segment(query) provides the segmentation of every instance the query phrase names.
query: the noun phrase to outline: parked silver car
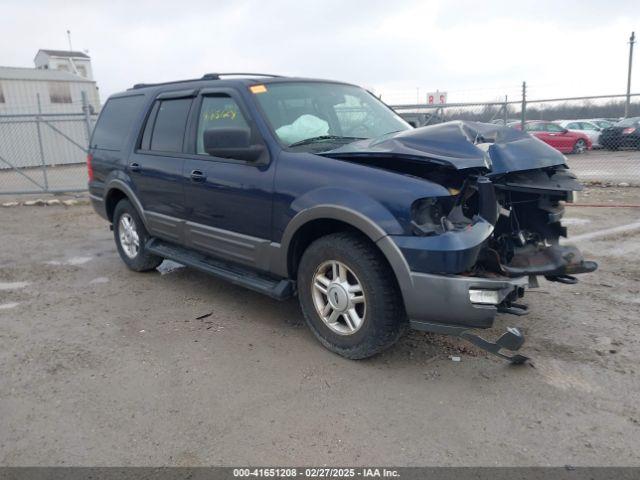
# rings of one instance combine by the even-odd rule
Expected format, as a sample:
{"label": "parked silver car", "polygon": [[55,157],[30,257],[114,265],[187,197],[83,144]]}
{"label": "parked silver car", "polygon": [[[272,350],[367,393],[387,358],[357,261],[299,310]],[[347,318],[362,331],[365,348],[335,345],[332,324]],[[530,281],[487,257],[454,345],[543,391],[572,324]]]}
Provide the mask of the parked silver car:
{"label": "parked silver car", "polygon": [[570,131],[584,134],[588,136],[592,143],[592,148],[602,148],[600,141],[600,135],[602,128],[597,125],[596,123],[589,120],[563,120],[555,122],[556,123]]}

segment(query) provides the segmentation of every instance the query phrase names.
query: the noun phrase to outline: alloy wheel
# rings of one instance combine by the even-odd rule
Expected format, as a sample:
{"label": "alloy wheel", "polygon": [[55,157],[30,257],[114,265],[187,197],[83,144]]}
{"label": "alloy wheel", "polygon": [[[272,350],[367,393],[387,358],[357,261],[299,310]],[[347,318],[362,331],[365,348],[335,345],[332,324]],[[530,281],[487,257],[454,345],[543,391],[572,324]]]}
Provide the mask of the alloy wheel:
{"label": "alloy wheel", "polygon": [[333,331],[341,335],[351,335],[358,331],[363,325],[366,312],[366,300],[364,290],[360,281],[353,271],[342,262],[334,260],[330,260],[321,264],[317,269],[313,277],[313,282],[311,287],[313,300],[316,311],[324,323]]}
{"label": "alloy wheel", "polygon": [[140,244],[139,236],[133,219],[130,214],[125,213],[121,215],[119,222],[119,238],[122,249],[129,258],[135,258],[139,252]]}

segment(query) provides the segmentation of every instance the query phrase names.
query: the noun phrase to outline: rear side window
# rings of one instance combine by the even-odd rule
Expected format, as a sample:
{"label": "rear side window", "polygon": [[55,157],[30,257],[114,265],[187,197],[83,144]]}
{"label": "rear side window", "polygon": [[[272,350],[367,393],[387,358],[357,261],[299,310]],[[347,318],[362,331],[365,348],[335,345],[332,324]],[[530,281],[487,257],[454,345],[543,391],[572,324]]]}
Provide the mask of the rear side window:
{"label": "rear side window", "polygon": [[[182,98],[157,101],[153,108],[143,135],[143,143],[142,147],[145,148],[144,142],[149,141],[149,150],[160,152],[164,152],[177,153],[182,151],[184,135],[192,98]],[[147,133],[151,127],[151,134]]]}
{"label": "rear side window", "polygon": [[103,108],[93,134],[91,143],[94,148],[100,149],[117,151],[121,150],[135,119],[140,111],[144,98],[142,95],[113,98],[107,101]]}

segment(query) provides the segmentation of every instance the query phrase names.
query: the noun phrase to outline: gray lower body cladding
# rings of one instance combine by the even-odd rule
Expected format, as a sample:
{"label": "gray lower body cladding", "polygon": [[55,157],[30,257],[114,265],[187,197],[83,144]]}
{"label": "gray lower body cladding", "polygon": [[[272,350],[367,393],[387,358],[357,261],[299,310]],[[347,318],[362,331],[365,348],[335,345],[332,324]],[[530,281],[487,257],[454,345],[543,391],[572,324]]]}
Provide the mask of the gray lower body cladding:
{"label": "gray lower body cladding", "polygon": [[412,272],[410,276],[412,286],[408,289],[404,289],[403,293],[405,306],[409,319],[449,325],[463,326],[470,328],[488,328],[492,326],[494,318],[498,310],[497,305],[472,303],[470,296],[470,290],[484,290],[497,292],[498,303],[502,303],[508,298],[518,296],[528,284],[528,277],[510,278],[486,278],[456,275],[441,275]]}

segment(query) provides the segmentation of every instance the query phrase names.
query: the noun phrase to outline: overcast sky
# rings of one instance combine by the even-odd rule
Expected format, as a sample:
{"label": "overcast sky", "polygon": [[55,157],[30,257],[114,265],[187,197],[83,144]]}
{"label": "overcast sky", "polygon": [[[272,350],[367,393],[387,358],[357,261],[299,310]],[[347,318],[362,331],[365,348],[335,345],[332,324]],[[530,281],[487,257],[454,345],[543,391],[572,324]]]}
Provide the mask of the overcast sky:
{"label": "overcast sky", "polygon": [[[68,49],[66,30],[71,29],[74,50],[89,50],[102,99],[135,83],[163,81],[201,76],[205,72],[253,71],[345,80],[372,88],[389,103],[416,101],[418,90],[423,98],[427,90],[448,90],[450,102],[494,99],[506,95],[517,97],[522,80],[528,81],[530,98],[625,93],[629,34],[634,28],[640,35],[640,11],[637,0],[477,1],[330,0],[140,1],[46,1],[3,0],[0,18],[0,66],[33,66],[33,57],[39,48]],[[632,90],[640,92],[640,48],[637,44]]]}

